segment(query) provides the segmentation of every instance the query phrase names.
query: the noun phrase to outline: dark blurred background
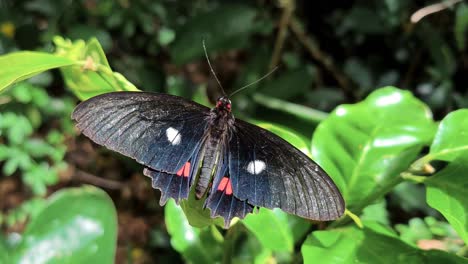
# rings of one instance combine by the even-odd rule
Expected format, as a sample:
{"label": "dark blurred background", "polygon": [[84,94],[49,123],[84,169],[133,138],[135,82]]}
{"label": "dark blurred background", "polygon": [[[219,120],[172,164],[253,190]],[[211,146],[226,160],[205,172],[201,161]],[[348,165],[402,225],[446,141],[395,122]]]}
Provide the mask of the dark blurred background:
{"label": "dark blurred background", "polygon": [[[467,49],[468,5],[462,1],[389,0],[379,1],[296,1],[289,0],[223,1],[75,0],[56,1],[48,0],[0,0],[0,54],[21,50],[54,51],[52,39],[57,35],[74,40],[97,37],[103,48],[113,69],[121,73],[141,90],[170,93],[204,101],[205,93],[212,102],[220,94],[220,90],[209,69],[203,54],[202,42],[204,38],[214,69],[227,93],[261,78],[273,68],[279,66],[272,76],[232,97],[236,115],[248,119],[264,120],[288,127],[305,138],[310,139],[314,129],[326,112],[331,112],[338,104],[358,102],[375,89],[389,85],[409,90],[429,105],[438,120],[452,110],[468,106],[467,78],[468,62]],[[37,94],[28,100],[19,88],[12,96],[33,103],[33,107],[23,114],[29,118],[31,130],[37,135],[49,135],[51,131],[57,131],[64,138],[49,144],[61,152],[54,154],[67,160],[68,168],[55,175],[53,180],[43,178],[31,183],[19,177],[0,177],[0,197],[9,197],[0,202],[0,209],[5,212],[34,197],[50,193],[62,187],[86,182],[98,185],[109,191],[117,205],[120,225],[127,226],[119,231],[119,256],[124,258],[171,260],[181,260],[169,245],[163,221],[162,210],[156,203],[159,194],[151,189],[149,181],[141,175],[141,169],[131,161],[95,147],[86,139],[73,137],[75,132],[68,116],[77,101],[65,87],[58,71],[51,71],[30,80]],[[401,213],[392,221],[399,222],[419,214],[425,215],[429,209],[418,207],[417,202],[415,207],[395,205],[395,210]],[[417,11],[432,4],[450,3],[440,11],[423,17],[417,22],[412,22],[411,17]],[[21,231],[24,226],[17,218],[2,223],[5,232]],[[295,106],[305,106],[322,112],[303,112],[295,110]],[[19,111],[20,106],[9,106],[8,111]],[[4,175],[16,173],[10,168]]]}

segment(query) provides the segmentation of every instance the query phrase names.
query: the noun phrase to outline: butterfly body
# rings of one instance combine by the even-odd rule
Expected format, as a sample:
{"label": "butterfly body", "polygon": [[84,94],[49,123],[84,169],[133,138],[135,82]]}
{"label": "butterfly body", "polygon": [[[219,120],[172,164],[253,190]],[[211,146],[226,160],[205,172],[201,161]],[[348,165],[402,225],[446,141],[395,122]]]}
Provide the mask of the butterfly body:
{"label": "butterfly body", "polygon": [[235,119],[231,111],[231,101],[226,97],[221,97],[214,108],[210,109],[180,97],[163,94],[140,92],[115,92],[94,97],[78,105],[72,116],[80,130],[95,142],[132,158],[145,166],[144,174],[152,179],[152,187],[162,190],[160,205],[165,204],[168,198],[174,198],[178,204],[182,199],[187,199],[191,188],[195,188],[195,194],[198,199],[205,198],[205,207],[210,208],[212,217],[220,216],[224,218],[226,228],[233,217],[243,218],[256,207],[280,208],[287,212],[310,219],[319,220],[332,220],[342,216],[344,209],[344,201],[339,191],[327,174],[314,162],[304,154],[285,141],[270,132],[241,120]]}

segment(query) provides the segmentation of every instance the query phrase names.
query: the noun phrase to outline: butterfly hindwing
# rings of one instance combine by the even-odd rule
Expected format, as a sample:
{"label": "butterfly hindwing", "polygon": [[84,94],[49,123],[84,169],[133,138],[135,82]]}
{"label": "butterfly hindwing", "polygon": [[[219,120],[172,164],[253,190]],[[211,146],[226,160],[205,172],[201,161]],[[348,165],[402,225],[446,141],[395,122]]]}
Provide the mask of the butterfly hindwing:
{"label": "butterfly hindwing", "polygon": [[218,167],[219,168],[213,180],[213,184],[210,193],[205,202],[205,207],[210,209],[212,218],[219,216],[223,217],[225,228],[229,227],[232,218],[237,217],[241,219],[245,218],[245,216],[253,211],[254,207],[245,200],[241,200],[233,195],[232,184],[228,170],[228,156],[226,152]]}
{"label": "butterfly hindwing", "polygon": [[135,159],[140,163],[154,170],[175,174],[194,154],[199,148],[208,124],[206,117],[209,112],[208,108],[182,98],[165,94],[138,92],[113,92],[94,97],[78,105],[71,117],[77,122],[77,127],[87,136],[97,143]]}
{"label": "butterfly hindwing", "polygon": [[325,171],[300,151],[282,139],[268,131],[238,119],[237,118],[229,144],[229,171],[231,180],[233,195],[242,200],[246,200],[250,205],[271,208],[278,207],[285,211],[305,218],[324,221],[338,218],[344,213],[344,201],[339,191]]}

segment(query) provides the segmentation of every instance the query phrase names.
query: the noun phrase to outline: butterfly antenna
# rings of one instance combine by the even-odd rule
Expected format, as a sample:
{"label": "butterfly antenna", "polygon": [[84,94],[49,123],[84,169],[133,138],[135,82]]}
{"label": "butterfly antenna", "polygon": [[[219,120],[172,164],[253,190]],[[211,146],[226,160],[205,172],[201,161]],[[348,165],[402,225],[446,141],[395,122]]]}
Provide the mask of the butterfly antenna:
{"label": "butterfly antenna", "polygon": [[213,75],[222,91],[223,95],[227,95],[226,94],[223,87],[216,74],[213,68],[209,59],[209,58],[205,44],[205,42],[203,38],[202,43],[205,55],[207,61],[212,74],[214,74]]}
{"label": "butterfly antenna", "polygon": [[253,85],[261,81],[269,76],[278,69],[278,66],[277,66],[274,68],[269,72],[265,75],[259,79],[253,82],[238,89],[229,95],[229,97],[230,97],[239,92],[247,88],[248,87]]}

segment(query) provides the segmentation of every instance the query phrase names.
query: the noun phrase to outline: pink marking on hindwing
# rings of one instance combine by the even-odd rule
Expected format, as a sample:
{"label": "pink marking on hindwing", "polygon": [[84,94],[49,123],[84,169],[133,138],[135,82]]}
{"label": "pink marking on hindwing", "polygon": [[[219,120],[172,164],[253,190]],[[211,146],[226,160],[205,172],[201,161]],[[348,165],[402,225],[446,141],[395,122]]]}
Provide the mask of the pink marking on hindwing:
{"label": "pink marking on hindwing", "polygon": [[232,185],[230,179],[227,177],[223,177],[223,178],[219,184],[217,190],[220,191],[224,191],[226,195],[232,195]]}
{"label": "pink marking on hindwing", "polygon": [[182,167],[177,171],[176,175],[178,176],[189,177],[190,171],[190,166],[191,166],[190,162],[188,162],[184,164],[183,167]]}

